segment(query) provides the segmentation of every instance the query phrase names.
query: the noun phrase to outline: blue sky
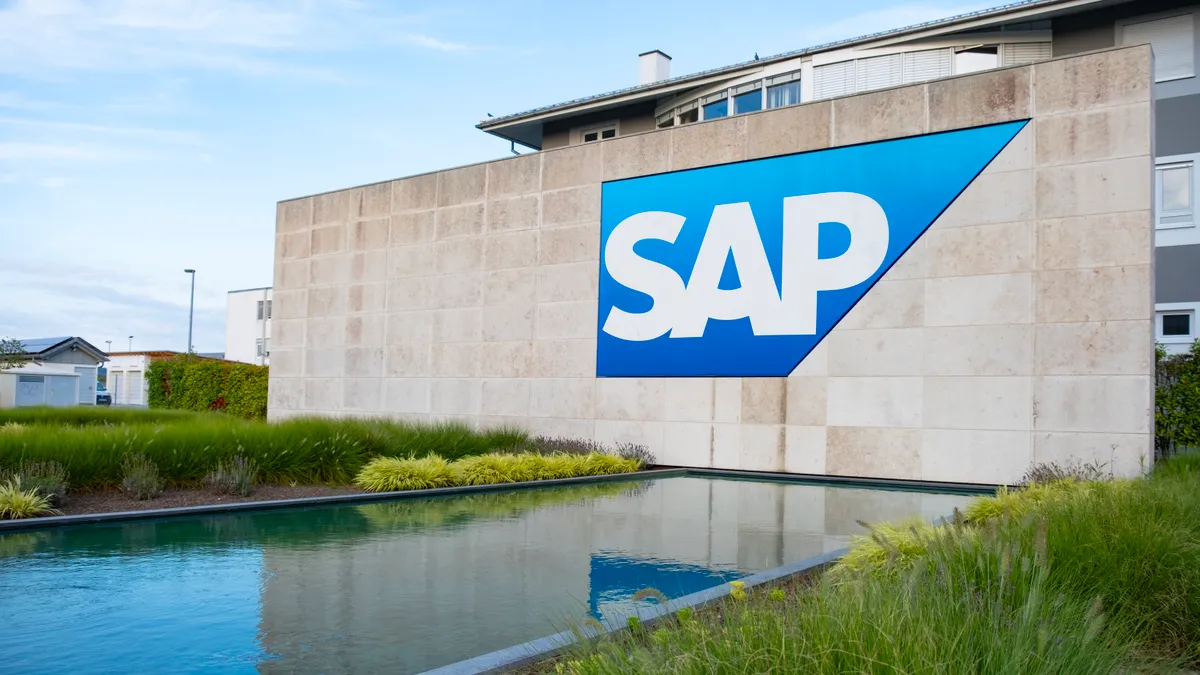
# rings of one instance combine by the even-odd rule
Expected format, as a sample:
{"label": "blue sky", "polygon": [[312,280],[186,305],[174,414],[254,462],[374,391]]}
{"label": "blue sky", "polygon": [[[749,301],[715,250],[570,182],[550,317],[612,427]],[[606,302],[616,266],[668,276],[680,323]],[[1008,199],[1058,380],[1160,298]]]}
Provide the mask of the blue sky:
{"label": "blue sky", "polygon": [[223,350],[226,291],[271,284],[276,202],[283,199],[505,156],[509,144],[473,128],[488,112],[497,116],[636,84],[638,53],[658,48],[673,56],[673,76],[841,39],[996,5],[968,0],[845,0],[841,2],[665,3],[615,1],[584,4],[514,0],[479,2],[391,2],[363,0],[0,0],[0,336],[80,335],[101,348],[125,349],[132,334],[134,349],[185,349],[189,283],[183,267],[197,268],[195,339],[197,351]]}

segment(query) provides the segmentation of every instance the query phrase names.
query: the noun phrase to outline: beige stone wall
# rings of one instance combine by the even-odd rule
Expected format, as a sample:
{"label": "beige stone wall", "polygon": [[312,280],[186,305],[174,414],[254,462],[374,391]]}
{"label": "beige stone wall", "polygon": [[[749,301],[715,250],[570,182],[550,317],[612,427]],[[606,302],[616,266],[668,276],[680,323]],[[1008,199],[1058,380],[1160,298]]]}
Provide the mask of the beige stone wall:
{"label": "beige stone wall", "polygon": [[[645,443],[669,464],[808,473],[990,483],[1015,481],[1033,462],[1103,461],[1120,474],[1134,474],[1152,457],[1153,299],[1151,55],[1148,48],[1136,46],[602,141],[284,202],[278,208],[270,414],[380,415],[421,420],[460,419],[475,424],[516,424],[537,433]],[[595,379],[601,181],[1026,118],[1033,120],[788,378]]]}

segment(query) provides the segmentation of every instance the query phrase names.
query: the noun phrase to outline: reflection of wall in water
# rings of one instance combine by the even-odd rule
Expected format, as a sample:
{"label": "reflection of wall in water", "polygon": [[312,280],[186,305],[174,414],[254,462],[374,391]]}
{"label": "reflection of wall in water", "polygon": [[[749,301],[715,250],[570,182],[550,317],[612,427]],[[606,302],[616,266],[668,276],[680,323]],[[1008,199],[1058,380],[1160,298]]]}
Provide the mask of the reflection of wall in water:
{"label": "reflection of wall in water", "polygon": [[[301,646],[335,635],[340,642],[315,648],[304,667],[336,671],[417,669],[443,664],[461,656],[465,643],[473,653],[482,653],[541,636],[586,617],[592,553],[617,552],[630,558],[665,559],[711,569],[756,572],[839,548],[849,534],[861,531],[855,520],[877,521],[915,515],[930,517],[947,513],[960,498],[756,482],[684,478],[655,481],[640,494],[541,507],[507,519],[477,519],[446,528],[393,534],[385,531],[345,547],[326,546],[299,550],[267,549],[264,562],[269,572],[263,595],[262,622],[264,649],[286,657],[263,667],[267,673],[294,669]],[[428,660],[417,659],[417,646],[426,653]],[[448,626],[454,631],[452,640],[444,634]]]}

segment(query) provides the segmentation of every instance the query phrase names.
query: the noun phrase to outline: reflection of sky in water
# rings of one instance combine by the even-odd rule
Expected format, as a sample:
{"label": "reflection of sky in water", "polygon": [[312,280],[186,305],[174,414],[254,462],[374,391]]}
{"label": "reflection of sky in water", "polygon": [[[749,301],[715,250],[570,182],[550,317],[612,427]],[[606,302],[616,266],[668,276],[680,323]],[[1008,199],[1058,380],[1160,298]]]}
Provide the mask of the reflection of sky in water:
{"label": "reflection of sky in water", "polygon": [[660,480],[493,492],[475,495],[161,519],[0,535],[0,672],[37,673],[414,673],[548,635],[596,617],[624,621],[636,592],[651,587],[671,598],[693,593],[729,580],[839,548],[859,527],[855,522],[944,515],[965,500],[961,497],[679,476]]}

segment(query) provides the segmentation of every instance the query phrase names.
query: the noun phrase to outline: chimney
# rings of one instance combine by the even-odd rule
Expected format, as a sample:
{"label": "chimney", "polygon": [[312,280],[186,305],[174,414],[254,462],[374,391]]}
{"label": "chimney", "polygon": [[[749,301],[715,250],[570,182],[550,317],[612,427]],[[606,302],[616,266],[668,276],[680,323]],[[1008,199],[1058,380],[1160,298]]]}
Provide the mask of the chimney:
{"label": "chimney", "polygon": [[670,75],[670,56],[658,50],[639,54],[639,84],[643,85],[669,79]]}

